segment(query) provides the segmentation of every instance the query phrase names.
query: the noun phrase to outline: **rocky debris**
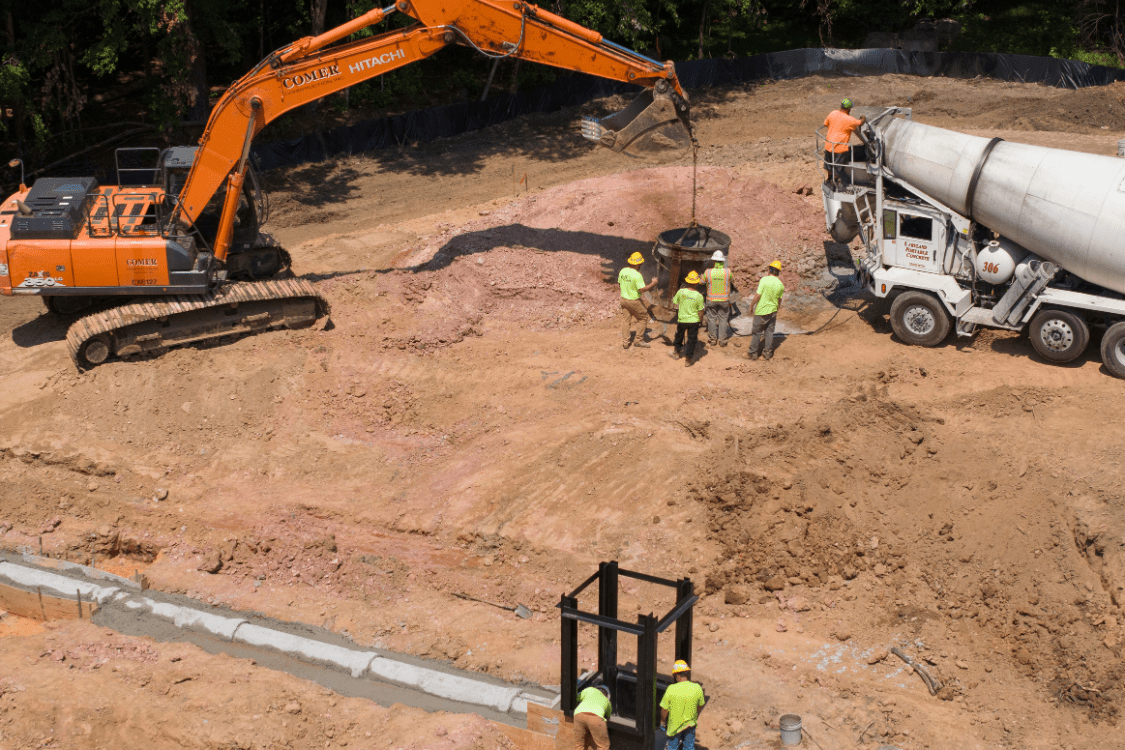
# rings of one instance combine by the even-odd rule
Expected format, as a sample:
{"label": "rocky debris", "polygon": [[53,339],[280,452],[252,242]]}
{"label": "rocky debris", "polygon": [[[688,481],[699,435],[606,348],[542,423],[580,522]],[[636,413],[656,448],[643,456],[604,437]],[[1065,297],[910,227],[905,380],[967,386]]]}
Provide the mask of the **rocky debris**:
{"label": "rocky debris", "polygon": [[223,564],[222,554],[218,551],[214,551],[205,555],[197,569],[210,574],[216,574],[222,569]]}
{"label": "rocky debris", "polygon": [[284,707],[284,711],[289,714],[296,715],[302,713],[302,706],[299,702],[295,701],[289,701]]}
{"label": "rocky debris", "polygon": [[752,589],[748,586],[739,584],[727,587],[724,593],[724,600],[726,604],[733,605],[742,605],[748,603],[752,596]]}
{"label": "rocky debris", "polygon": [[876,649],[867,659],[866,662],[869,665],[874,665],[883,662],[889,655],[889,650],[885,648]]}
{"label": "rocky debris", "polygon": [[156,488],[154,495],[154,500],[158,501],[163,501],[168,498],[169,494],[168,490],[163,488]]}

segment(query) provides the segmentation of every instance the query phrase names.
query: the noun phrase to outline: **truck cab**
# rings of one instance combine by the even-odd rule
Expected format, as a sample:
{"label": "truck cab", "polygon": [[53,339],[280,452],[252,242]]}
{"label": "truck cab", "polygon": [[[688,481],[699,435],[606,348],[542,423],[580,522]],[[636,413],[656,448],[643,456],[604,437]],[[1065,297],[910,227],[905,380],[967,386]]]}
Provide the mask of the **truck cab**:
{"label": "truck cab", "polygon": [[888,201],[883,203],[882,224],[882,243],[883,261],[886,265],[933,273],[943,273],[944,260],[947,244],[948,217],[940,211],[931,207]]}

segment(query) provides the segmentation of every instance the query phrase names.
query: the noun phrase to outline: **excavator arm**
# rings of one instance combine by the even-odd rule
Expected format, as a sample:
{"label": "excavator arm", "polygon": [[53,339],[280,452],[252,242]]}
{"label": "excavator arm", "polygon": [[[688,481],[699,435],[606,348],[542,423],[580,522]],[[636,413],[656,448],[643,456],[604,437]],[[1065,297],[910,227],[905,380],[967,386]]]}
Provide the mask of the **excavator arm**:
{"label": "excavator arm", "polygon": [[[304,38],[269,56],[226,91],[212,111],[190,172],[177,200],[180,223],[192,224],[226,181],[227,189],[214,249],[216,259],[225,261],[252,139],[265,125],[289,111],[323,97],[430,56],[449,44],[465,44],[490,57],[512,57],[644,86],[647,91],[624,111],[604,120],[584,122],[583,135],[617,151],[639,153],[656,148],[683,148],[689,145],[688,102],[670,62],[662,64],[603,39],[600,34],[533,5],[515,0],[400,0],[395,5],[371,11],[320,36]],[[407,14],[419,22],[412,26],[344,44],[336,43],[396,12]]]}

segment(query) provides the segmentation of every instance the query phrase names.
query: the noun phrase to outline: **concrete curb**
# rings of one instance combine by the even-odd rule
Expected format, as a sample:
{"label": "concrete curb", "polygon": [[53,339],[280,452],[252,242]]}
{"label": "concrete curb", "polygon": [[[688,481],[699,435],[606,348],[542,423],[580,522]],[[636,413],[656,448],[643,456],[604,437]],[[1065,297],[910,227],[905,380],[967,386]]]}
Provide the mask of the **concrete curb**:
{"label": "concrete curb", "polygon": [[233,640],[256,647],[273,649],[303,661],[341,668],[358,678],[366,672],[370,663],[379,656],[373,652],[361,652],[247,623],[243,621],[233,634]]}
{"label": "concrete curb", "polygon": [[[141,593],[132,581],[128,591],[116,586],[103,586],[38,568],[0,560],[0,582],[31,591],[39,588],[55,597],[74,599],[79,591],[83,600],[125,609],[139,617],[155,617],[181,629],[252,647],[276,652],[303,662],[341,670],[356,678],[399,685],[438,698],[472,706],[478,706],[506,714],[515,713],[526,714],[529,702],[550,707],[555,701],[513,686],[501,685],[393,659],[375,652],[352,649],[254,624],[248,620],[208,613],[194,608],[158,601]],[[82,574],[88,568],[69,563],[64,570]]]}
{"label": "concrete curb", "polygon": [[76,599],[76,592],[80,592],[84,601],[104,603],[122,592],[119,587],[103,586],[37,569],[0,561],[0,582],[9,581],[14,586],[30,591],[41,589],[45,592],[60,598]]}

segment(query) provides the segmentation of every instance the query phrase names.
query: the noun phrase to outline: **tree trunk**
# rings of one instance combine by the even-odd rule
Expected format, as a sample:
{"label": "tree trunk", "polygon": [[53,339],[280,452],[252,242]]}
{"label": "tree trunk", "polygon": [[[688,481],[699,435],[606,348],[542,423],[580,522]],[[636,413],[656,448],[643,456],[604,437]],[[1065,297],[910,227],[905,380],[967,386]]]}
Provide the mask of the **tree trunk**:
{"label": "tree trunk", "polygon": [[501,58],[495,58],[491,66],[487,80],[480,99],[481,102],[486,101],[495,74]]}
{"label": "tree trunk", "polygon": [[[311,24],[311,36],[318,36],[324,32],[326,13],[327,0],[310,0]],[[308,105],[308,112],[313,113],[317,113],[319,109],[319,100],[315,100]]]}
{"label": "tree trunk", "polygon": [[698,59],[703,59],[704,53],[705,30],[707,17],[711,4],[711,0],[704,0],[699,30],[699,38]]}
{"label": "tree trunk", "polygon": [[[22,99],[17,96],[13,104],[17,142],[17,153],[22,158],[24,151],[24,112]],[[14,54],[15,48],[15,44],[14,23],[12,13],[9,9],[6,14],[6,31],[9,50]]]}
{"label": "tree trunk", "polygon": [[311,33],[314,37],[323,33],[325,28],[327,0],[311,0]]}
{"label": "tree trunk", "polygon": [[186,33],[189,56],[189,65],[188,80],[192,94],[191,104],[188,113],[188,119],[193,121],[202,120],[206,121],[210,115],[209,88],[208,83],[205,50],[199,39],[194,27],[194,9],[191,0],[186,0],[184,8],[186,19]]}

